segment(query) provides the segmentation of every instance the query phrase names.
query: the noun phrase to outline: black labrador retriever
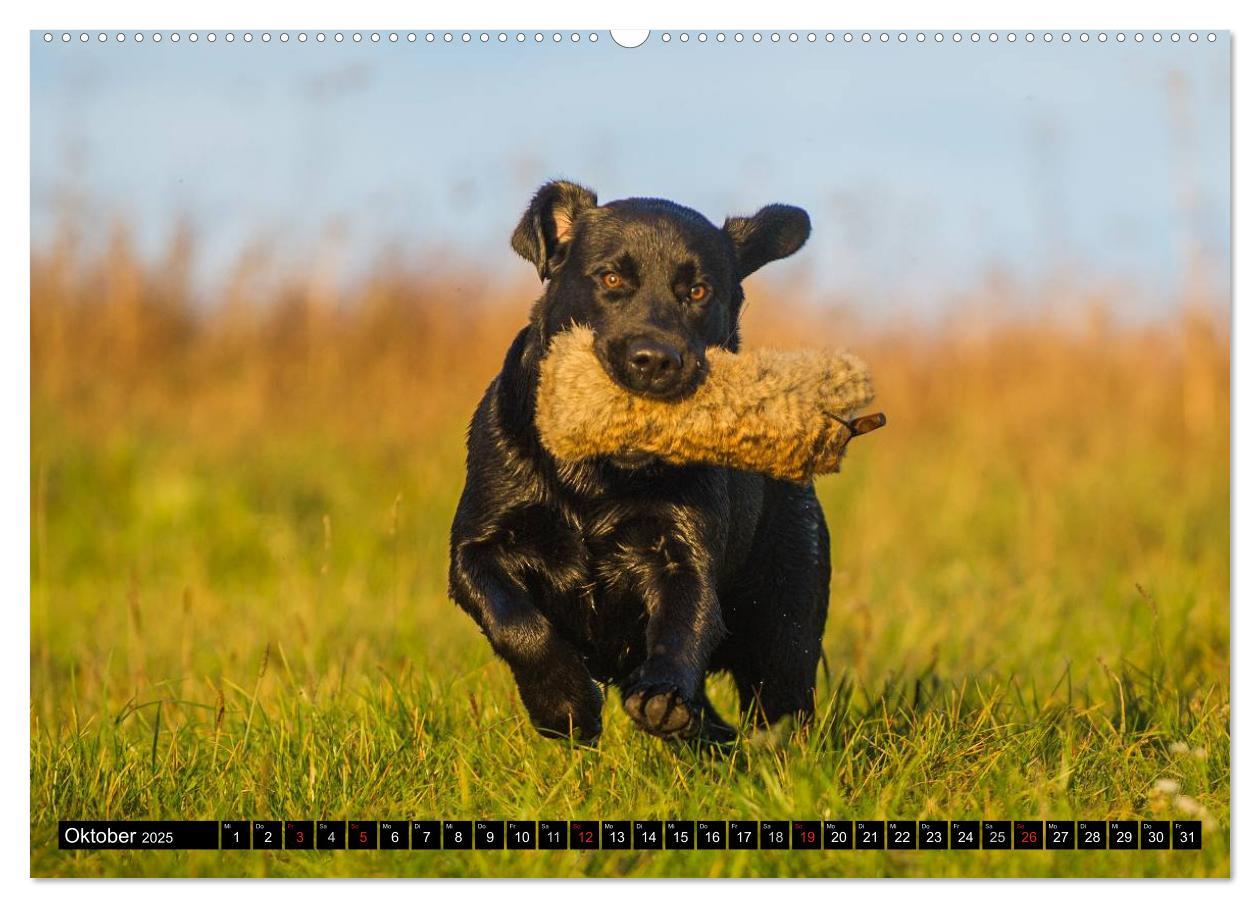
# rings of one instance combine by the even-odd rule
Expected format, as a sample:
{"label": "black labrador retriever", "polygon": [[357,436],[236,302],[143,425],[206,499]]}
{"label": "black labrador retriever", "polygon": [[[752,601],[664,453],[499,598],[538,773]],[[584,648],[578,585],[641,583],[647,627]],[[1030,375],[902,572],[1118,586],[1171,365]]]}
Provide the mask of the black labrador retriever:
{"label": "black labrador retriever", "polygon": [[727,671],[735,679],[743,712],[760,724],[788,715],[810,718],[829,593],[829,535],[814,489],[727,468],[669,465],[650,457],[599,458],[575,463],[558,462],[542,447],[533,422],[539,363],[553,335],[576,323],[593,329],[599,362],[613,379],[633,392],[668,399],[689,395],[703,379],[706,347],[738,348],[743,279],[764,265],[798,251],[811,232],[805,210],[770,204],[751,217],[732,217],[719,229],[696,211],[662,199],[632,198],[599,205],[594,192],[557,180],[538,190],[512,237],[513,249],[536,266],[545,288],[475,412],[469,431],[466,482],[451,529],[450,596],[475,621],[512,671],[529,716],[541,734],[592,740],[602,731],[600,681],[618,686],[626,713],[645,731],[663,737],[730,741],[736,731],[718,716],[704,692],[707,672]]}

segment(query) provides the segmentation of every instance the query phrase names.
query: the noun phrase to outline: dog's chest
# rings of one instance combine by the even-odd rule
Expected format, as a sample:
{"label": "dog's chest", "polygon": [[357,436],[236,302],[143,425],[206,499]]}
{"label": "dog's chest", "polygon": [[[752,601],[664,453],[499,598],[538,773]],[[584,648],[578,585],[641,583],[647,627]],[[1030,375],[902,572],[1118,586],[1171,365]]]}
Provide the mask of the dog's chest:
{"label": "dog's chest", "polygon": [[688,559],[683,533],[669,515],[642,509],[613,505],[568,510],[531,508],[517,516],[512,536],[517,556],[528,569],[532,586],[555,606],[567,610],[577,608],[591,615],[613,618],[642,614],[647,589],[661,574],[679,570]]}
{"label": "dog's chest", "polygon": [[576,509],[535,504],[511,513],[500,527],[501,553],[522,585],[528,589],[535,605],[582,654],[589,672],[602,681],[621,677],[645,658],[647,621],[653,602],[659,603],[664,581],[692,569],[696,562],[699,534],[688,526],[677,506],[629,501],[625,505],[599,503]]}
{"label": "dog's chest", "polygon": [[667,521],[640,513],[604,513],[579,522],[571,530],[583,555],[581,568],[587,580],[580,590],[558,591],[554,609],[564,614],[562,620],[571,636],[580,641],[590,671],[599,678],[612,679],[624,674],[645,659],[647,619],[654,590],[668,571],[678,570],[682,556],[670,540],[676,538]]}

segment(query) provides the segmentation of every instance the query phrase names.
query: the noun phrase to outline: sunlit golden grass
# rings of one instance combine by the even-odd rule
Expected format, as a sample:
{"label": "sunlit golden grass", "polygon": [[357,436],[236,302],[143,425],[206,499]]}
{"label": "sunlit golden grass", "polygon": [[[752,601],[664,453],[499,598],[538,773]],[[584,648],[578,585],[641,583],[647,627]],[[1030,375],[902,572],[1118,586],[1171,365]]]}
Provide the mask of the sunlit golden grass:
{"label": "sunlit golden grass", "polygon": [[[120,239],[101,257],[56,245],[32,261],[32,871],[39,875],[146,874],[1220,875],[1229,873],[1229,346],[1222,317],[1199,304],[1156,323],[1120,319],[1108,296],[1047,295],[1035,308],[1001,296],[934,327],[865,324],[852,309],[811,303],[802,289],[752,287],[745,344],[846,344],[870,361],[889,426],[855,443],[843,473],[818,484],[833,529],[833,594],[816,726],[743,740],[733,754],[714,758],[633,733],[612,695],[597,750],[537,740],[525,721],[509,676],[467,618],[445,599],[446,531],[462,482],[463,428],[538,288],[496,286],[475,272],[389,265],[349,289],[307,274],[276,279],[247,257],[220,299],[196,300],[188,285],[188,252],[145,266]],[[57,817],[326,818],[882,818],[1203,817],[1209,829],[1203,853],[552,854],[68,854],[55,850]],[[730,712],[732,691],[716,680],[713,694]]]}

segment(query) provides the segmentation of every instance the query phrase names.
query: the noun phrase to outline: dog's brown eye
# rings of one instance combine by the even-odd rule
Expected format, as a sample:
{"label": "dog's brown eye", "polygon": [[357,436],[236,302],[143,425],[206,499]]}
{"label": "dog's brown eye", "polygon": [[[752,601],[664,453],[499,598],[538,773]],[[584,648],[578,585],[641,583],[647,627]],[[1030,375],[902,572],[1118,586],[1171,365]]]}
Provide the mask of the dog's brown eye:
{"label": "dog's brown eye", "polygon": [[602,277],[602,282],[605,287],[609,289],[617,289],[621,287],[623,283],[621,276],[614,272],[606,272]]}
{"label": "dog's brown eye", "polygon": [[692,302],[702,302],[708,297],[710,290],[705,284],[695,284],[690,288],[688,296]]}

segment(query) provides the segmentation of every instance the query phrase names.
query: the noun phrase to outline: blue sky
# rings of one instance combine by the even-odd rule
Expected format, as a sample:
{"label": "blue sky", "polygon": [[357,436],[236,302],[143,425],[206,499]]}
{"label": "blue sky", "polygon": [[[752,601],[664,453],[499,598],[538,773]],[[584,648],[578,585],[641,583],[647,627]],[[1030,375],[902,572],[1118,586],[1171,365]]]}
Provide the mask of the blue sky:
{"label": "blue sky", "polygon": [[[207,288],[248,243],[263,239],[297,267],[316,258],[334,226],[348,271],[365,268],[387,247],[425,263],[449,257],[510,278],[528,270],[508,249],[507,238],[533,187],[553,175],[581,180],[606,200],[629,195],[662,195],[697,208],[715,221],[778,200],[808,208],[816,229],[809,245],[783,273],[827,289],[881,295],[928,309],[997,268],[1030,285],[1065,267],[1084,280],[1119,280],[1139,287],[1144,306],[1166,305],[1182,273],[1186,239],[1206,248],[1225,287],[1230,225],[1230,39],[1154,43],[970,42],[773,43],[658,40],[629,51],[601,34],[599,42],[412,43],[208,42],[47,44],[32,35],[32,231],[36,244],[51,235],[66,197],[77,197],[96,225],[126,220],[145,251],[160,251],[177,217],[194,226]],[[1184,86],[1184,115],[1173,117],[1173,80]]]}

